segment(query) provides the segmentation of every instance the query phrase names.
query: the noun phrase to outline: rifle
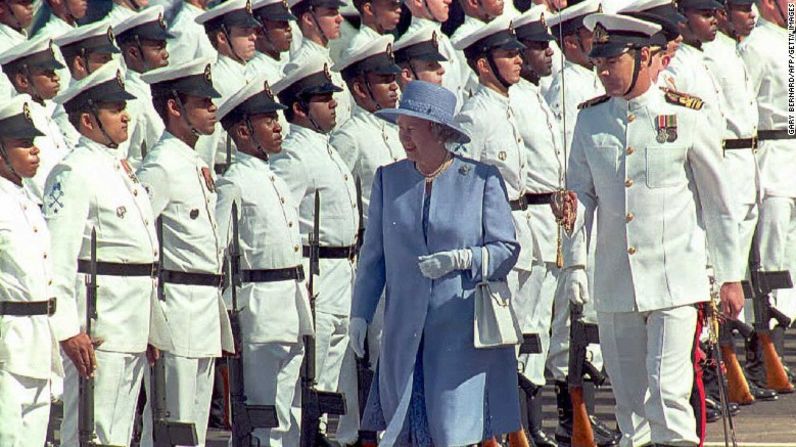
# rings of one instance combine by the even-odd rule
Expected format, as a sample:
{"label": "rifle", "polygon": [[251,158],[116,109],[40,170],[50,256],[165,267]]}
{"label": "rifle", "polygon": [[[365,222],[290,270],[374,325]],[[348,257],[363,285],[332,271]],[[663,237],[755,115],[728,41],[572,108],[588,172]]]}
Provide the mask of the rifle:
{"label": "rifle", "polygon": [[710,352],[708,358],[712,358],[711,365],[715,370],[718,386],[724,434],[725,446],[726,447],[731,443],[733,447],[737,447],[735,428],[733,418],[729,408],[729,398],[727,389],[724,381],[725,377],[722,368],[723,361],[722,356],[722,350],[719,345],[719,330],[720,313],[718,309],[719,297],[719,290],[714,278],[711,278],[711,298],[706,308],[706,317],[709,337],[707,345]]}
{"label": "rifle", "polygon": [[739,362],[735,351],[733,339],[733,332],[736,331],[745,339],[749,339],[754,333],[754,328],[750,325],[738,320],[725,319],[720,322],[718,342],[722,357],[726,370],[728,395],[729,401],[743,405],[747,405],[754,402],[755,398],[752,394],[748,383]]}
{"label": "rifle", "polygon": [[[160,356],[150,368],[150,391],[152,418],[152,428],[153,446],[158,447],[170,447],[178,445],[195,446],[199,443],[194,423],[169,420],[170,415],[167,406],[165,367],[164,359]],[[165,250],[164,246],[162,217],[157,217],[156,232],[160,246],[158,268],[158,285],[157,292],[159,301],[165,301],[165,295],[163,275],[164,265],[163,259]]]}
{"label": "rifle", "polygon": [[742,283],[746,299],[753,299],[754,314],[755,318],[754,327],[761,346],[766,374],[766,387],[781,393],[789,393],[794,391],[794,386],[789,380],[781,360],[773,344],[769,326],[769,322],[773,319],[784,328],[790,326],[791,320],[772,305],[770,295],[773,290],[793,288],[792,280],[788,271],[763,271],[757,244],[753,238],[752,248],[749,255],[750,281]]}
{"label": "rifle", "polygon": [[[94,376],[87,377],[79,376],[78,428],[79,447],[114,447],[106,444],[101,444],[98,440],[95,428],[94,403]],[[85,333],[91,340],[92,336],[92,320],[97,320],[97,312],[96,308],[98,287],[97,280],[97,242],[96,229],[92,227],[90,245],[90,273],[85,277],[86,295],[86,320]]]}
{"label": "rifle", "polygon": [[236,350],[235,355],[226,358],[229,375],[230,403],[232,418],[232,447],[249,447],[252,443],[252,433],[254,429],[261,428],[265,429],[279,426],[275,405],[250,405],[246,403],[243,366],[243,355],[241,349],[241,331],[239,315],[240,311],[237,302],[237,287],[241,286],[240,263],[240,253],[237,203],[233,202],[232,207],[232,239],[228,248],[228,259],[229,265],[232,308],[229,312],[229,316]]}
{"label": "rifle", "polygon": [[[305,351],[301,372],[301,393],[302,405],[300,447],[314,447],[319,430],[320,419],[323,414],[344,415],[346,410],[345,398],[341,393],[321,391],[316,389],[315,359],[315,335],[304,335]],[[314,276],[319,273],[319,239],[320,199],[319,192],[316,191],[314,201],[314,225],[312,231],[308,236],[308,244],[310,249],[308,286],[310,305],[313,321],[315,320],[315,295]]]}
{"label": "rifle", "polygon": [[573,420],[571,447],[596,447],[593,430],[583,395],[583,383],[585,375],[597,386],[602,385],[606,378],[587,358],[587,346],[592,343],[599,343],[599,334],[597,325],[592,323],[585,323],[583,316],[582,305],[570,304],[570,343],[568,373],[567,379],[569,391],[572,400]]}
{"label": "rifle", "polygon": [[357,199],[358,224],[358,228],[356,240],[356,251],[358,255],[364,241],[364,236],[365,230],[363,218],[363,209],[362,188],[361,179],[358,175],[355,180],[355,184]]}

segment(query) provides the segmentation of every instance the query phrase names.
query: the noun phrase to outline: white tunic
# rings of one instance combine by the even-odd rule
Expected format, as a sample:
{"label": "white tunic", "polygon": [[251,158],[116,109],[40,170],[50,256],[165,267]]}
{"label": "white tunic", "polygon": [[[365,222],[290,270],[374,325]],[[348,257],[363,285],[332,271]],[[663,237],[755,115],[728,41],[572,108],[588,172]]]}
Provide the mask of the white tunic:
{"label": "white tunic", "polygon": [[52,117],[55,104],[47,100],[43,105],[32,100],[28,103],[33,124],[45,135],[34,138],[34,142],[39,149],[40,165],[35,177],[24,179],[23,182],[30,193],[40,202],[43,198],[46,179],[52,169],[71,149],[67,144],[58,125]]}
{"label": "white tunic", "polygon": [[214,59],[217,54],[205,32],[204,27],[195,22],[195,18],[205,11],[185,1],[183,1],[180,9],[168,29],[175,37],[167,41],[167,47],[170,57],[169,65],[174,65],[204,58]]}
{"label": "white tunic", "polygon": [[129,69],[126,72],[125,87],[136,99],[127,101],[127,111],[131,119],[128,125],[129,139],[119,148],[121,154],[126,154],[126,158],[134,169],[140,167],[143,157],[158,141],[165,129],[164,123],[154,108],[151,97],[151,89],[148,83],[141,80],[141,74]]}
{"label": "white tunic", "polygon": [[564,64],[564,68],[554,74],[545,98],[558,120],[561,126],[565,131],[566,139],[565,143],[567,150],[571,147],[574,130],[578,113],[577,106],[583,102],[598,96],[604,93],[604,88],[594,71],[580,65],[566,60]]}

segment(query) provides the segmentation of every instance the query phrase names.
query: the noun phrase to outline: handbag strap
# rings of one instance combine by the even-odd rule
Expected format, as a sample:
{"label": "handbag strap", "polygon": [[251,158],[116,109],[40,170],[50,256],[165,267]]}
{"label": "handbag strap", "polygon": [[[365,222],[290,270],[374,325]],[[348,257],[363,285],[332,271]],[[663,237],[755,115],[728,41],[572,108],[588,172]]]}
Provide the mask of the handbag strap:
{"label": "handbag strap", "polygon": [[480,283],[488,283],[488,272],[489,258],[489,254],[488,250],[486,246],[481,246],[481,251],[482,255],[481,260],[481,271],[482,277]]}

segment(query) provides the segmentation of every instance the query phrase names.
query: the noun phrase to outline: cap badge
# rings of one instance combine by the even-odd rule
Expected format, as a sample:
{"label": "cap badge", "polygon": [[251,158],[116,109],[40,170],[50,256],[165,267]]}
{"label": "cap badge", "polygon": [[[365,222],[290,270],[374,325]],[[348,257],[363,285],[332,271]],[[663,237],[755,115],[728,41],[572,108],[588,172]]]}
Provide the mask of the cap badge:
{"label": "cap badge", "polygon": [[246,2],[245,9],[248,14],[252,15],[253,13],[252,5],[250,0],[247,0]]}
{"label": "cap badge", "polygon": [[211,84],[212,84],[212,78],[211,69],[211,65],[209,64],[207,64],[204,70],[204,77],[207,82]]}
{"label": "cap badge", "polygon": [[289,9],[289,4],[287,0],[282,0],[282,5],[285,9]]}
{"label": "cap badge", "polygon": [[541,24],[543,27],[547,27],[547,25],[545,17],[543,11],[540,15],[540,20]]}
{"label": "cap badge", "polygon": [[600,44],[604,44],[608,43],[609,37],[608,32],[602,24],[598,23],[595,27],[593,33],[593,42]]}
{"label": "cap badge", "polygon": [[438,41],[437,32],[435,31],[432,32],[431,40],[430,40],[435,49],[438,49]]}
{"label": "cap badge", "polygon": [[394,56],[393,52],[392,45],[391,43],[388,43],[385,51],[387,58],[392,62],[394,62]]}
{"label": "cap badge", "polygon": [[110,42],[113,43],[115,39],[115,37],[113,31],[111,27],[109,27],[107,31],[107,36]]}
{"label": "cap badge", "polygon": [[513,22],[509,22],[508,29],[509,34],[514,35],[515,35],[515,31],[513,26]]}
{"label": "cap badge", "polygon": [[164,18],[162,13],[160,13],[159,12],[157,21],[159,26],[164,30],[168,27],[167,26]]}
{"label": "cap badge", "polygon": [[117,70],[116,75],[116,79],[117,83],[122,90],[125,90],[125,86],[121,71],[119,70]]}
{"label": "cap badge", "polygon": [[25,102],[24,104],[23,102],[22,113],[24,119],[30,123],[32,123],[32,120],[30,110],[27,102]]}
{"label": "cap badge", "polygon": [[330,71],[327,63],[324,63],[323,71],[324,75],[328,81],[331,81],[332,79]]}
{"label": "cap badge", "polygon": [[268,82],[269,81],[264,81],[263,89],[263,93],[272,101],[274,101],[274,95],[272,91]]}

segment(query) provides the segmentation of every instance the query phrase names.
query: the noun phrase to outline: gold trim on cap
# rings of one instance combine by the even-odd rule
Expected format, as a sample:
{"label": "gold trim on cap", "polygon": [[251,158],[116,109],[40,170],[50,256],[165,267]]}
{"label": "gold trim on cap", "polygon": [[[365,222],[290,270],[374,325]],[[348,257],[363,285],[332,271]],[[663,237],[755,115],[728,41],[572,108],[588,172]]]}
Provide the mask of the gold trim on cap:
{"label": "gold trim on cap", "polygon": [[27,102],[24,102],[22,108],[22,114],[25,120],[32,124],[32,119],[30,110],[29,106]]}
{"label": "gold trim on cap", "polygon": [[394,62],[394,57],[392,45],[391,43],[388,43],[385,52],[387,57],[393,62]]}
{"label": "gold trim on cap", "polygon": [[331,81],[331,73],[330,71],[327,63],[324,63],[323,70],[324,76],[328,79],[326,80]]}
{"label": "gold trim on cap", "polygon": [[125,86],[121,71],[117,69],[116,76],[116,80],[118,84],[122,90],[125,90]]}
{"label": "gold trim on cap", "polygon": [[540,21],[542,25],[542,26],[547,27],[547,25],[544,13],[545,12],[541,12],[540,17]]}
{"label": "gold trim on cap", "polygon": [[205,79],[208,83],[212,84],[211,64],[207,64],[204,70],[204,75]]}
{"label": "gold trim on cap", "polygon": [[115,37],[115,36],[113,32],[112,27],[108,27],[107,34],[108,40],[109,38],[110,43],[114,43]]}
{"label": "gold trim on cap", "polygon": [[160,13],[159,12],[157,21],[160,27],[164,30],[167,28],[167,25],[165,21],[164,17],[162,13]]}
{"label": "gold trim on cap", "polygon": [[252,15],[253,13],[252,5],[250,0],[247,0],[246,2],[245,9],[248,14]]}
{"label": "gold trim on cap", "polygon": [[607,30],[601,23],[597,23],[593,31],[593,42],[600,44],[606,44],[609,39],[609,35]]}
{"label": "gold trim on cap", "polygon": [[272,101],[274,101],[274,95],[267,80],[265,80],[263,86],[263,93]]}

